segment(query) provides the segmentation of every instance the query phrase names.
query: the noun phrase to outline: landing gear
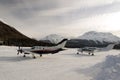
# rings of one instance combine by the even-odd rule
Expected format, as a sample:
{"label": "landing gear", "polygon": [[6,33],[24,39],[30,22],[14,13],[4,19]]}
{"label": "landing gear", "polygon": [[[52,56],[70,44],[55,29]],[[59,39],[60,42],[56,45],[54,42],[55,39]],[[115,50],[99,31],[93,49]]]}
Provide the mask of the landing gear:
{"label": "landing gear", "polygon": [[19,52],[16,54],[19,55]]}
{"label": "landing gear", "polygon": [[42,54],[40,54],[40,57],[42,57]]}
{"label": "landing gear", "polygon": [[90,55],[90,51],[88,54]]}
{"label": "landing gear", "polygon": [[33,59],[36,59],[35,55],[34,57],[33,55]]}
{"label": "landing gear", "polygon": [[79,54],[79,52],[76,53]]}
{"label": "landing gear", "polygon": [[91,52],[87,53],[92,56],[94,56],[94,53],[89,53]]}
{"label": "landing gear", "polygon": [[33,59],[35,59],[36,58],[34,54],[32,54]]}
{"label": "landing gear", "polygon": [[[36,59],[36,58],[35,54],[32,54],[32,58],[35,59]],[[30,54],[28,53],[24,53],[23,57],[26,57],[26,54]],[[42,56],[42,54],[38,54],[40,55],[41,58]]]}
{"label": "landing gear", "polygon": [[93,56],[94,56],[93,52],[92,55]]}
{"label": "landing gear", "polygon": [[23,56],[24,57],[26,57],[25,53]]}

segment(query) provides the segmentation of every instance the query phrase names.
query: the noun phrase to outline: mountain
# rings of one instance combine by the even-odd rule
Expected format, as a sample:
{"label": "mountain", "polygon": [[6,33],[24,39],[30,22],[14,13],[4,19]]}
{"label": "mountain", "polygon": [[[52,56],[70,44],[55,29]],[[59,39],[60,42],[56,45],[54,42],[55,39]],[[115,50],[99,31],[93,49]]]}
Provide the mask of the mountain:
{"label": "mountain", "polygon": [[50,35],[49,35],[43,38],[42,40],[46,41],[50,42],[49,41],[54,44],[55,44],[59,42],[63,39],[66,38],[62,36],[57,34],[52,34]]}
{"label": "mountain", "polygon": [[10,45],[19,46],[17,45],[24,46],[33,46],[38,45],[36,46],[41,45],[46,46],[46,45],[50,46],[48,45],[52,45],[52,44],[39,41],[38,41],[34,39],[32,39],[19,32],[19,31],[9,25],[5,24],[4,22],[0,21],[0,41],[3,41],[4,43],[4,45]]}
{"label": "mountain", "polygon": [[[84,34],[83,35],[78,37],[79,38],[69,40],[66,45],[66,47],[71,48],[79,48],[88,46],[89,47],[106,47],[108,44],[113,43],[120,43],[120,42],[120,38],[116,36],[111,33],[107,33],[99,32],[91,31],[89,32],[88,32]],[[113,48],[120,49],[120,44],[118,45],[117,45]]]}
{"label": "mountain", "polygon": [[88,32],[79,37],[79,39],[87,40],[91,40],[95,41],[99,42],[98,41],[102,43],[105,42],[118,42],[116,43],[120,42],[120,38],[116,36],[111,33],[107,33],[101,32],[89,31],[91,32]]}
{"label": "mountain", "polygon": [[27,39],[29,38],[18,31],[14,28],[0,21],[0,40],[6,40],[15,38],[22,39]]}
{"label": "mountain", "polygon": [[[91,31],[89,32],[88,32],[84,34],[83,35],[78,37],[78,38],[69,39],[66,44],[66,47],[69,48],[79,48],[88,46],[91,47],[106,47],[108,44],[116,42],[114,43],[116,43],[120,42],[120,38],[110,33],[106,33],[100,32]],[[57,34],[52,34],[50,35],[49,35],[42,39],[42,41],[55,44],[59,42],[64,38],[66,38],[62,36]]]}

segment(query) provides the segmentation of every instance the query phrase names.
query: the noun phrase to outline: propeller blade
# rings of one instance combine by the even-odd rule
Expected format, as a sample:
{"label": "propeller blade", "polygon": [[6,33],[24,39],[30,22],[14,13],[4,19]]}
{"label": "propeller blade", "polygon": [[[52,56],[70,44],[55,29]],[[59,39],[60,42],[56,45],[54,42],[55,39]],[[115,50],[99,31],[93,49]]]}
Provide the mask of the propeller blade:
{"label": "propeller blade", "polygon": [[18,48],[17,53],[18,51],[17,55],[19,55],[19,53],[22,53],[22,50],[19,45]]}
{"label": "propeller blade", "polygon": [[19,55],[19,50],[16,51],[18,52],[17,55]]}

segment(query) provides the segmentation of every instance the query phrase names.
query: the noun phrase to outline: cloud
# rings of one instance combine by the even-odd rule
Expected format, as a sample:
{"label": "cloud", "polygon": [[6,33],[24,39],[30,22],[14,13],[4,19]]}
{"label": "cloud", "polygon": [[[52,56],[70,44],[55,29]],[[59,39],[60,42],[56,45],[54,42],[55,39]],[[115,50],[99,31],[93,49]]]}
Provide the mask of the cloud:
{"label": "cloud", "polygon": [[80,19],[91,17],[94,17],[100,15],[107,14],[105,13],[119,12],[120,8],[120,3],[114,3],[106,5],[105,5],[93,7],[82,8],[72,9],[73,10],[66,8],[68,9],[64,8],[56,10],[48,10],[41,13],[41,11],[37,16],[33,16],[35,17],[28,20],[31,22],[32,22],[34,21],[39,23],[47,25],[46,24],[46,23],[52,26],[61,26],[66,25],[70,23],[75,22]]}
{"label": "cloud", "polygon": [[38,14],[42,16],[48,16],[52,15],[50,16],[54,15],[52,16],[57,15],[61,15],[65,13],[65,16],[67,12],[69,16],[69,12],[73,13],[73,15],[76,11],[74,10],[80,10],[85,8],[85,9],[89,8],[88,9],[91,7],[101,6],[105,5],[110,4],[114,1],[112,0],[96,0],[98,1],[93,0],[89,1],[90,0],[83,0],[85,1],[81,0],[33,0],[35,1],[31,0],[0,0],[0,4],[2,4],[6,9],[7,11],[7,9],[12,13],[10,14],[16,17],[21,19],[22,18],[26,18],[24,19],[31,17],[33,16],[31,15],[37,15],[35,14],[39,15]]}
{"label": "cloud", "polygon": [[[120,9],[119,8],[115,8],[117,7],[120,7],[118,6],[119,4],[114,2],[117,0],[113,1],[115,0],[96,0],[98,1],[93,0],[89,1],[90,0],[83,0],[85,1],[81,0],[33,0],[35,1],[31,0],[0,0],[0,5],[1,3],[3,7],[4,5],[4,9],[2,10],[7,10],[9,15],[15,17],[15,18],[24,20],[29,19],[36,17],[40,18],[42,17],[46,17],[44,18],[49,17],[47,18],[53,17],[55,19],[59,18],[62,19],[67,19],[67,21],[69,17],[73,18],[73,19],[77,17],[81,18],[88,17],[92,15],[97,15],[102,13],[114,11],[114,8],[116,11]],[[112,10],[109,9],[113,7],[114,7]],[[116,7],[115,7],[115,5],[118,5]],[[58,20],[59,22],[59,19]]]}
{"label": "cloud", "polygon": [[[77,22],[81,23],[78,25],[82,25],[87,23],[81,22],[82,19],[92,17],[97,18],[97,16],[111,13],[120,11],[120,0],[0,0],[0,17],[11,25],[12,25],[19,29],[26,34],[34,36],[32,35],[36,34],[36,36],[40,35],[41,32],[47,34],[52,33],[55,32],[64,32],[66,29],[69,30],[69,27],[67,27],[68,25],[72,27],[71,30],[71,32],[73,28],[74,30],[78,29],[73,27],[76,26],[76,22]],[[81,27],[81,31],[82,30],[86,28],[89,29],[86,27]],[[98,30],[94,28],[96,27],[92,27],[91,30]],[[47,32],[47,33],[46,32],[46,29],[50,29]],[[61,29],[62,31],[59,30]],[[19,27],[20,26],[22,27]]]}
{"label": "cloud", "polygon": [[7,4],[5,5],[11,4],[15,4],[20,0],[0,0],[0,4]]}

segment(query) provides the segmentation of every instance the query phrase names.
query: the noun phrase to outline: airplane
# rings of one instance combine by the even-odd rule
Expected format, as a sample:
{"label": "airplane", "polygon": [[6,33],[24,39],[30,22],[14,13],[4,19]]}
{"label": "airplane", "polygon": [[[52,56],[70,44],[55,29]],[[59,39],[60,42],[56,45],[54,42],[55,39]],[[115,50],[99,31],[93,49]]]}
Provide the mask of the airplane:
{"label": "airplane", "polygon": [[24,53],[23,57],[26,57],[26,54],[32,54],[32,56],[35,60],[35,57],[36,59],[35,54],[39,54],[41,58],[42,56],[42,54],[50,54],[50,53],[52,54],[59,53],[57,52],[65,50],[64,47],[68,39],[63,39],[63,40],[59,42],[59,43],[54,46],[49,47],[47,46],[34,46],[28,49],[23,49],[19,47],[20,48],[16,51],[18,51],[17,55],[19,55],[19,53]]}
{"label": "airplane", "polygon": [[79,52],[83,53],[84,52],[88,52],[88,54],[94,56],[94,52],[96,51],[99,52],[104,51],[108,51],[112,49],[114,49],[112,48],[116,45],[114,44],[110,44],[106,47],[99,48],[97,47],[88,47],[80,48],[76,51],[78,51],[77,54],[79,54]]}

